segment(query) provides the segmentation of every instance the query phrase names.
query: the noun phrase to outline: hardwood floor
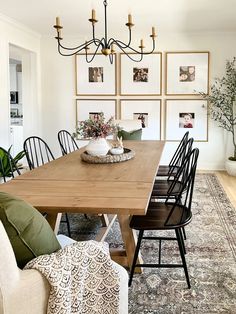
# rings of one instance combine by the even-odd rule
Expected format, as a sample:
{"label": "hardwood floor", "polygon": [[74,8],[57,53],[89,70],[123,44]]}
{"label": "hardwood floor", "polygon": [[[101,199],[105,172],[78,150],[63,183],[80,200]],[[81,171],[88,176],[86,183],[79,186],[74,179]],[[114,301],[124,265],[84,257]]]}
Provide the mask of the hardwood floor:
{"label": "hardwood floor", "polygon": [[224,171],[216,171],[215,173],[217,176],[225,191],[231,202],[236,209],[236,177],[230,176]]}

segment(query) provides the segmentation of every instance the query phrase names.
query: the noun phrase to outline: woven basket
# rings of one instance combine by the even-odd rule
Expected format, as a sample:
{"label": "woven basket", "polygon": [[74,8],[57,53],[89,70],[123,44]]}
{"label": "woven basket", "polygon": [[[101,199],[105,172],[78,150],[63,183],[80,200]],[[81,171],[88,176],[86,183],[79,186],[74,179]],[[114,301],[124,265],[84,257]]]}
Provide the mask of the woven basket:
{"label": "woven basket", "polygon": [[84,152],[80,155],[82,160],[88,163],[98,164],[115,163],[126,161],[131,159],[135,156],[135,152],[127,148],[124,148],[124,153],[122,154],[117,155],[113,155],[110,153],[104,156],[93,156],[89,155],[86,151]]}

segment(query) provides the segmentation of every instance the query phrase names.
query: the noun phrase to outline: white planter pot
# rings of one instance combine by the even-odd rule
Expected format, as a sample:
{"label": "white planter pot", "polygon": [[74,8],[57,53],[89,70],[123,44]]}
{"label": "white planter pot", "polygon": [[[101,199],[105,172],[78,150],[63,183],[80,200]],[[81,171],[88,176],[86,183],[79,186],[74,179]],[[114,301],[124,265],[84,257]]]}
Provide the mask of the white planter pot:
{"label": "white planter pot", "polygon": [[105,156],[108,152],[110,148],[110,146],[106,140],[105,138],[97,138],[99,139],[94,139],[90,140],[89,144],[86,146],[86,150],[89,155],[96,156]]}
{"label": "white planter pot", "polygon": [[236,161],[226,160],[225,165],[226,170],[228,174],[232,176],[236,176]]}

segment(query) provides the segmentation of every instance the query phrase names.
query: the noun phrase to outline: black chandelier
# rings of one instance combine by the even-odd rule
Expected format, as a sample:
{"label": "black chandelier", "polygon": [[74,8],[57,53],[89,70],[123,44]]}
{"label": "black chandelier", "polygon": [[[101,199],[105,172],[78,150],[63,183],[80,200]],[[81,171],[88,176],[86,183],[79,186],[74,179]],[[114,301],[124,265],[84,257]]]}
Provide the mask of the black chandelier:
{"label": "black chandelier", "polygon": [[[152,50],[148,52],[144,52],[145,47],[142,39],[141,39],[139,48],[141,50],[137,50],[131,47],[132,34],[131,29],[134,25],[132,22],[132,17],[130,13],[128,16],[128,21],[126,25],[129,31],[129,38],[127,44],[117,39],[112,38],[112,37],[108,39],[107,20],[107,0],[103,0],[105,16],[104,21],[104,37],[100,39],[96,38],[95,33],[95,25],[98,21],[96,18],[96,13],[94,9],[92,11],[92,16],[89,20],[92,24],[92,40],[86,41],[81,45],[74,47],[66,47],[61,43],[63,39],[61,33],[63,26],[60,25],[60,19],[58,16],[56,19],[56,25],[53,25],[57,32],[57,36],[55,38],[58,44],[58,52],[63,56],[70,56],[75,55],[85,49],[86,59],[88,63],[92,62],[96,55],[100,50],[102,54],[109,57],[110,63],[113,63],[113,57],[115,53],[114,45],[116,46],[132,60],[132,61],[139,62],[143,59],[143,55],[147,55],[153,53],[155,49],[155,41],[156,35],[154,26],[152,29],[152,33],[150,36],[152,39]],[[87,53],[91,45],[94,45],[95,49],[94,53]],[[134,58],[132,54],[137,54],[139,58]],[[129,52],[126,52],[128,48]]]}

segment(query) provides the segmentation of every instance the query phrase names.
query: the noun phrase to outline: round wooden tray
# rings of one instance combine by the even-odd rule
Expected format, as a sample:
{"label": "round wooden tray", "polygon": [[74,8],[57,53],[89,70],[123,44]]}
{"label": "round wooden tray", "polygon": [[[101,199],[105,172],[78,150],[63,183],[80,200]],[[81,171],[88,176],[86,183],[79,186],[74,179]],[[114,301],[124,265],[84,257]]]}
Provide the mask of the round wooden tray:
{"label": "round wooden tray", "polygon": [[126,161],[131,159],[135,156],[135,152],[127,148],[124,148],[124,152],[123,154],[113,155],[109,152],[107,155],[103,156],[93,156],[89,155],[86,151],[84,152],[80,155],[82,160],[88,163],[98,164],[115,163]]}

